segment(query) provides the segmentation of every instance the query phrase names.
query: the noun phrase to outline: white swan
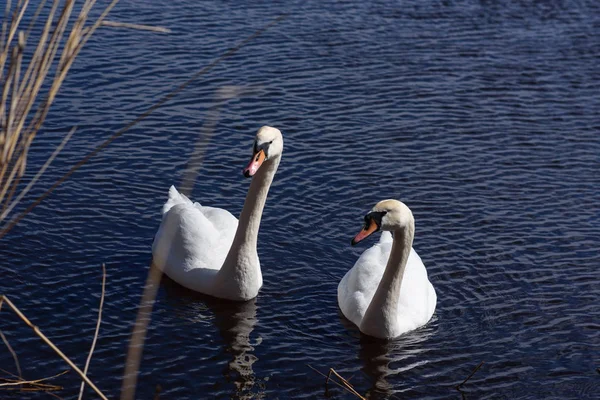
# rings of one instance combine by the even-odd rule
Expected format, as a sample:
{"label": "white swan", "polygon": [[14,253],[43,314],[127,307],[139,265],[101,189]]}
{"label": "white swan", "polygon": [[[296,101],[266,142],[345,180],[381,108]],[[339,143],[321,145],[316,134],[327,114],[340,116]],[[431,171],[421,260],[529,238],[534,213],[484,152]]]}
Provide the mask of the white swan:
{"label": "white swan", "polygon": [[262,276],[257,251],[257,239],[262,213],[271,183],[278,167],[283,149],[283,140],[281,132],[275,128],[264,126],[257,132],[251,160],[243,172],[246,177],[253,176],[239,221],[230,213],[224,209],[202,206],[198,203],[193,203],[172,186],[169,191],[169,197],[163,208],[163,219],[154,240],[152,251],[154,263],[176,282],[192,290],[216,297],[232,300],[243,301],[256,297],[262,285]]}
{"label": "white swan", "polygon": [[352,246],[375,232],[380,230],[393,232],[393,236],[387,232],[383,232],[379,242],[364,252],[359,258],[352,269],[348,271],[338,285],[338,304],[344,316],[358,326],[361,332],[379,338],[393,338],[428,323],[435,310],[437,297],[434,289],[428,278],[426,268],[412,246],[414,234],[414,220],[411,210],[402,202],[395,200],[385,200],[378,203],[365,217],[365,225],[352,241]]}

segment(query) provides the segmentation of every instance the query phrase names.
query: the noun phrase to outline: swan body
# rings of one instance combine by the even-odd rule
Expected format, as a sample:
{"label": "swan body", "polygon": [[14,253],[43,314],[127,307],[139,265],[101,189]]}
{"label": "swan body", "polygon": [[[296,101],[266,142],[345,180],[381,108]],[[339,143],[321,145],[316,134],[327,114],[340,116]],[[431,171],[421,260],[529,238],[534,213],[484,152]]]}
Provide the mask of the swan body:
{"label": "swan body", "polygon": [[[410,209],[401,202],[394,200],[386,200],[377,204],[365,218],[365,227],[353,240],[354,245],[376,231],[383,230],[379,242],[362,253],[352,269],[348,271],[338,285],[338,304],[344,316],[356,325],[365,334],[380,338],[393,338],[426,324],[434,314],[437,298],[436,293],[428,278],[427,271],[420,257],[412,247],[414,232],[414,220]],[[390,232],[394,232],[393,238]]]}
{"label": "swan body", "polygon": [[198,292],[225,299],[243,301],[255,298],[263,282],[257,250],[257,239],[262,213],[270,186],[278,166],[283,148],[283,139],[280,131],[274,128],[265,126],[258,131],[254,145],[252,159],[244,171],[244,176],[253,177],[239,220],[226,210],[218,208],[203,206],[180,193],[172,186],[169,191],[168,199],[163,208],[163,218],[155,237],[152,249],[154,263],[172,279],[181,285]]}

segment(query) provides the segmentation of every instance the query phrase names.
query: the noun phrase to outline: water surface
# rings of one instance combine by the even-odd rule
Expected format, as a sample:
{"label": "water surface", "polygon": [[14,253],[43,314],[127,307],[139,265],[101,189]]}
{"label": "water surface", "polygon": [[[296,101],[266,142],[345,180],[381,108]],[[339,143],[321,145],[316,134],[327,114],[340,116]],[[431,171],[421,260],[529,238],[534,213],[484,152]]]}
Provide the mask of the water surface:
{"label": "water surface", "polygon": [[[324,379],[307,366],[324,372],[333,367],[369,398],[462,399],[454,388],[482,361],[486,362],[464,387],[465,398],[522,399],[593,399],[600,391],[600,270],[600,6],[595,1],[425,1],[402,4],[387,0],[368,2],[218,2],[122,0],[111,19],[165,26],[174,31],[169,35],[103,28],[78,58],[30,156],[30,174],[73,124],[80,129],[23,205],[22,209],[80,158],[183,81],[281,13],[289,16],[202,77],[87,163],[0,241],[0,288],[78,365],[84,364],[95,328],[102,262],[107,264],[108,278],[103,324],[89,375],[110,398],[118,398],[127,346],[151,258],[150,248],[169,186],[182,182],[190,155],[210,117],[218,118],[192,193],[193,200],[239,214],[249,182],[241,176],[256,130],[267,123],[283,130],[285,152],[265,208],[258,244],[265,285],[255,301],[234,305],[194,294],[166,279],[161,283],[145,345],[136,398],[151,398],[159,384],[164,398],[325,398]],[[422,258],[438,295],[437,311],[429,325],[389,342],[370,340],[340,316],[336,298],[337,283],[371,241],[352,249],[350,239],[361,227],[363,215],[381,198],[399,198],[412,208],[416,221],[415,248]],[[60,372],[66,365],[6,308],[1,315],[1,328],[19,355],[25,377],[38,378]],[[218,117],[214,108],[216,92],[225,86],[251,87],[251,93],[220,104]],[[66,387],[59,396],[76,399],[79,383],[72,372],[54,381]],[[9,351],[0,350],[0,367],[15,371]],[[1,398],[40,398],[46,395],[2,393]],[[353,397],[333,386],[327,395],[334,399]]]}

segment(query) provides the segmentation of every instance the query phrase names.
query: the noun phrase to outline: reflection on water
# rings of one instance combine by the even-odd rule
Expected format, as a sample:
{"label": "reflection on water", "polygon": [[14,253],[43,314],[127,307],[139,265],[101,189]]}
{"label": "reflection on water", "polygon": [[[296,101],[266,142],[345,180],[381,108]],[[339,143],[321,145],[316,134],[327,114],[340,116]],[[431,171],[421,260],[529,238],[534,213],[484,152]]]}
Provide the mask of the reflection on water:
{"label": "reflection on water", "polygon": [[[69,355],[89,348],[90,336],[74,332],[94,332],[98,265],[104,261],[109,268],[105,314],[93,361],[94,382],[116,399],[132,324],[147,274],[149,254],[168,187],[195,173],[200,153],[204,155],[191,198],[239,214],[250,183],[239,174],[256,128],[269,123],[285,132],[285,152],[262,217],[258,250],[265,280],[254,311],[217,303],[162,284],[154,308],[137,387],[137,398],[151,399],[158,382],[164,399],[228,398],[264,394],[267,377],[269,398],[320,398],[324,383],[305,366],[333,367],[369,397],[384,398],[386,392],[403,399],[435,399],[460,398],[454,389],[483,359],[487,363],[464,387],[470,398],[506,398],[524,400],[546,398],[597,399],[599,353],[598,266],[600,262],[599,140],[600,2],[571,0],[538,2],[478,1],[363,2],[212,2],[120,1],[110,19],[172,28],[172,35],[107,29],[89,43],[72,68],[28,159],[29,179],[73,125],[80,128],[41,179],[24,208],[98,143],[143,113],[152,103],[270,20],[289,12],[287,20],[253,40],[106,148],[72,176],[0,241],[0,292],[6,294]],[[381,198],[398,198],[410,205],[417,221],[415,244],[438,294],[437,317],[426,328],[382,346],[364,342],[356,328],[346,329],[335,316],[337,284],[362,251],[347,245],[362,213]],[[65,364],[53,352],[41,351],[19,324],[10,342],[33,377],[42,377]],[[260,87],[256,95],[236,97],[219,108],[218,89],[227,86]],[[38,399],[38,394],[2,392],[1,399]],[[197,145],[199,135],[213,125],[219,111],[211,142]],[[11,353],[0,349],[0,366],[13,365]],[[62,398],[76,398],[77,390],[66,384]],[[336,388],[333,398],[352,398]],[[10,335],[10,320],[0,325]],[[257,348],[258,333],[265,339]]]}
{"label": "reflection on water", "polygon": [[223,351],[228,354],[230,359],[222,373],[226,381],[235,385],[231,398],[252,399],[264,397],[264,385],[258,383],[253,370],[253,365],[258,359],[253,353],[256,347],[262,343],[262,338],[259,337],[252,343],[250,335],[258,321],[256,317],[257,311],[256,298],[245,302],[234,302],[215,298],[191,291],[183,287],[164,275],[162,283],[166,293],[166,301],[176,304],[175,310],[180,313],[182,318],[194,323],[208,320],[212,320],[224,342]]}
{"label": "reflection on water", "polygon": [[[378,339],[362,334],[354,324],[344,317],[338,308],[338,315],[340,322],[345,328],[354,332],[359,338],[360,347],[359,356],[363,363],[362,370],[370,382],[370,386],[366,394],[367,398],[399,398],[393,394],[398,392],[397,383],[390,383],[387,379],[428,363],[426,354],[430,348],[428,342],[435,332],[437,317],[434,315],[431,321],[426,325],[392,340]],[[394,368],[395,363],[404,367]]]}

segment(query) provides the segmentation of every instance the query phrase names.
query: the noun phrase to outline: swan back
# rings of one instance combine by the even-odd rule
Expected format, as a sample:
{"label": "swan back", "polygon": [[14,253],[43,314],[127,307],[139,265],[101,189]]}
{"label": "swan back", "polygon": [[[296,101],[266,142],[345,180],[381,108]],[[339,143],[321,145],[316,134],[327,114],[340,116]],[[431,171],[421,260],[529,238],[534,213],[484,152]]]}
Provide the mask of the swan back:
{"label": "swan back", "polygon": [[202,206],[198,203],[192,203],[185,195],[181,194],[172,186],[169,191],[169,197],[163,208],[163,219],[155,237],[152,250],[155,263],[165,272],[174,279],[178,273],[184,273],[194,268],[210,269],[214,270],[220,268],[231,245],[238,223],[236,218],[224,209]]}

